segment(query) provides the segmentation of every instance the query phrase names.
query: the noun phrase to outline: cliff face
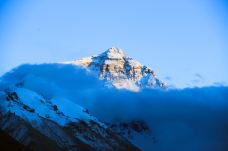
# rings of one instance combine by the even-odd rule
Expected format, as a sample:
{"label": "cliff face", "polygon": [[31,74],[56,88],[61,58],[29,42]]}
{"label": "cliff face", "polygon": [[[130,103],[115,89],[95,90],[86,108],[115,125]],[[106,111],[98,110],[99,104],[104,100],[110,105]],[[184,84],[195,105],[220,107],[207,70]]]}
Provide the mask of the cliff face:
{"label": "cliff face", "polygon": [[125,55],[125,54],[121,49],[115,48],[111,48],[106,51],[98,55],[93,56],[80,59],[79,60],[71,61],[64,62],[64,63],[69,64],[79,65],[84,67],[84,68],[88,69],[88,71],[95,73],[99,79],[103,79],[108,81],[106,82],[108,86],[113,86],[120,89],[127,89],[136,91],[142,88],[153,88],[158,87],[162,88],[165,87],[164,83],[158,78],[156,73],[151,69],[148,67],[143,65],[129,57]]}

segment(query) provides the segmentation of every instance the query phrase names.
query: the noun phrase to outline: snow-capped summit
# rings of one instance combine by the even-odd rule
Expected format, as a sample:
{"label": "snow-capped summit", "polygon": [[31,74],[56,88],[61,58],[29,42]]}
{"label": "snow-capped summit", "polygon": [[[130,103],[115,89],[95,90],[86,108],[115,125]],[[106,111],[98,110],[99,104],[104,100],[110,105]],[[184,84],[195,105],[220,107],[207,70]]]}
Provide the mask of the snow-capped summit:
{"label": "snow-capped summit", "polygon": [[124,54],[123,50],[120,49],[115,47],[112,47],[108,49],[108,50],[101,54],[101,57],[103,54],[104,57],[116,59],[123,59],[124,55],[125,57],[125,52]]}
{"label": "snow-capped summit", "polygon": [[85,68],[90,72],[91,72],[95,73],[98,77],[99,79],[103,79],[108,81],[106,82],[107,86],[113,86],[119,89],[126,89],[136,91],[140,90],[142,88],[154,88],[156,87],[161,88],[165,87],[164,83],[160,80],[158,79],[157,75],[153,70],[148,67],[141,64],[137,61],[125,55],[124,51],[118,48],[114,47],[113,47],[100,54],[88,57],[79,59],[78,60],[62,62],[65,64],[70,64],[77,65],[81,66]]}

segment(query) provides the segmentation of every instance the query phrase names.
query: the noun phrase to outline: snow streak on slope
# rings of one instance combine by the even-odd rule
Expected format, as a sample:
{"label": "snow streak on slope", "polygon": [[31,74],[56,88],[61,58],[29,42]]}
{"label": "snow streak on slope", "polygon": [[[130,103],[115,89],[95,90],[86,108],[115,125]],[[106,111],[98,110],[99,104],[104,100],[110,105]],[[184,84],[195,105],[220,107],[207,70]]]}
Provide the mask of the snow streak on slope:
{"label": "snow streak on slope", "polygon": [[84,67],[89,71],[95,73],[99,79],[103,79],[107,80],[106,85],[110,87],[111,86],[113,86],[119,89],[126,89],[136,91],[140,90],[142,88],[161,88],[165,87],[164,83],[158,78],[156,73],[148,67],[145,66],[140,64],[140,63],[125,55],[125,53],[120,49],[112,47],[106,51],[98,55],[88,57],[73,61],[67,61],[62,63],[67,64],[80,65]]}

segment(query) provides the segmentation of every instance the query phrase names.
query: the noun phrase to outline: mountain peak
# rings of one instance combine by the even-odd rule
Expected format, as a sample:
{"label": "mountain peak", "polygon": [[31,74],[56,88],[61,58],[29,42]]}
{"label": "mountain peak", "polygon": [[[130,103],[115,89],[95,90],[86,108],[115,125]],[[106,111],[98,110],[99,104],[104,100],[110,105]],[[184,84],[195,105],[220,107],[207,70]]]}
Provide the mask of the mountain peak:
{"label": "mountain peak", "polygon": [[108,58],[116,59],[120,59],[124,57],[125,55],[125,53],[123,52],[124,51],[119,48],[115,47],[112,47],[110,48],[101,54],[101,56],[106,56]]}
{"label": "mountain peak", "polygon": [[109,85],[113,86],[117,88],[122,88],[136,91],[142,88],[152,88],[157,87],[162,88],[164,87],[164,83],[158,79],[157,75],[153,70],[148,67],[143,65],[137,61],[131,58],[126,56],[124,52],[120,49],[115,47],[113,47],[100,54],[88,57],[79,59],[74,61],[68,61],[63,63],[68,64],[72,64],[81,66],[85,68],[89,71],[95,73],[95,75],[97,75],[99,79],[105,79]]}

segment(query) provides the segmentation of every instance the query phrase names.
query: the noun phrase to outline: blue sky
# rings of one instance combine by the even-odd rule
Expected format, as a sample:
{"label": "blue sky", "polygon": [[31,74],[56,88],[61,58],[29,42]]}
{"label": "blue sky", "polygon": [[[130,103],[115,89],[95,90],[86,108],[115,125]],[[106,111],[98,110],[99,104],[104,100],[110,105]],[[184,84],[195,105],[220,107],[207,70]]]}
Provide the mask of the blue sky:
{"label": "blue sky", "polygon": [[86,0],[68,0],[64,1],[60,0],[36,0],[32,1],[26,0],[0,0],[0,75],[23,63],[33,63],[56,62],[74,59],[100,53],[110,47],[115,46],[124,49],[127,54],[132,57],[155,70],[160,77],[168,83],[178,87],[199,86],[203,86],[215,84],[228,83],[227,59],[228,53],[228,3],[224,0],[163,0],[159,1],[155,0],[143,0],[139,1],[129,0],[122,1],[122,0],[109,1],[101,0],[92,1]]}

